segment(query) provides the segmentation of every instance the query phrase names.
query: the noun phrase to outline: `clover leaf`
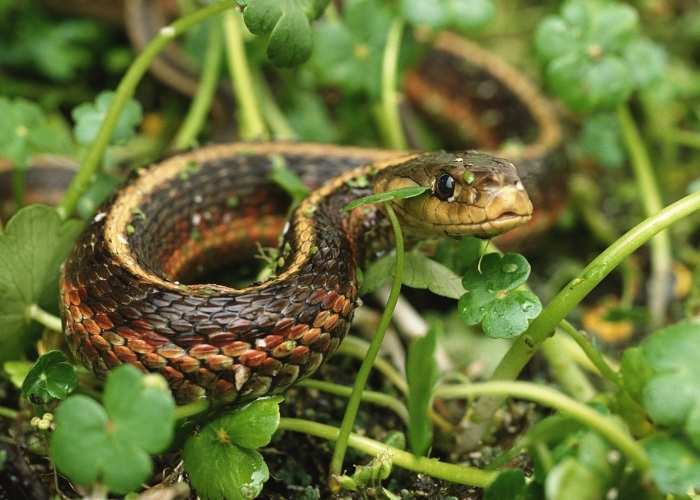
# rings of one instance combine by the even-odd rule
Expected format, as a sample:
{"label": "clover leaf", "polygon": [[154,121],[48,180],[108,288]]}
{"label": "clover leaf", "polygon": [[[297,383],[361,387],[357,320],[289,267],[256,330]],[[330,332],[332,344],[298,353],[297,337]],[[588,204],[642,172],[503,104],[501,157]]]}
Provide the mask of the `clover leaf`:
{"label": "clover leaf", "polygon": [[256,449],[268,445],[279,424],[279,405],[282,397],[269,397],[257,400],[207,424],[201,432],[189,438],[185,444],[183,456],[185,468],[198,495],[205,499],[249,499],[258,496],[269,476],[268,468],[262,456]]}
{"label": "clover leaf", "polygon": [[628,381],[643,374],[643,384],[632,393],[641,393],[641,401],[649,416],[655,423],[667,427],[672,430],[685,432],[696,448],[700,449],[700,386],[696,383],[700,378],[700,324],[695,322],[681,322],[658,331],[646,339],[640,346],[643,357],[627,355],[623,359],[623,376],[627,386]]}
{"label": "clover leaf", "polygon": [[310,57],[313,46],[312,33],[310,21],[318,18],[331,0],[248,0],[243,15],[246,25],[251,32],[258,35],[269,35],[269,42],[267,48],[267,54],[270,60],[277,66],[293,66],[303,63]]}
{"label": "clover leaf", "polygon": [[530,273],[530,265],[522,255],[510,253],[503,255],[493,253],[485,255],[480,264],[467,271],[462,280],[466,293],[460,298],[458,308],[463,321],[468,325],[475,325],[481,323],[483,331],[487,336],[495,338],[512,338],[526,330],[530,320],[538,316],[542,308],[540,301],[531,291],[518,288],[525,283]]}
{"label": "clover leaf", "polygon": [[[104,91],[98,95],[93,103],[83,103],[73,109],[72,116],[75,123],[74,131],[76,139],[80,144],[85,145],[89,144],[97,137],[99,130],[103,123],[110,105],[115,96],[114,91]],[[110,142],[116,144],[124,143],[135,134],[135,127],[142,121],[142,106],[136,101],[130,98],[125,105],[114,129]]]}
{"label": "clover leaf", "polygon": [[546,65],[546,77],[553,91],[573,110],[583,112],[613,108],[626,101],[634,90],[647,86],[662,76],[665,57],[662,50],[650,41],[642,38],[638,32],[638,16],[636,11],[628,5],[597,0],[570,0],[563,5],[559,16],[550,16],[544,19],[537,29],[535,39],[536,49]]}
{"label": "clover leaf", "polygon": [[452,28],[463,31],[472,31],[480,29],[488,23],[495,15],[495,8],[492,1],[488,0],[402,0],[401,6],[403,14],[409,22],[418,26],[427,25],[434,29]]}
{"label": "clover leaf", "polygon": [[152,473],[152,463],[149,455],[164,451],[172,440],[175,418],[175,405],[165,380],[158,374],[144,375],[132,365],[122,365],[109,374],[104,391],[104,406],[83,395],[71,396],[60,404],[56,412],[56,427],[50,442],[51,457],[59,470],[74,482],[86,486],[101,482],[111,491],[123,494],[137,489]]}
{"label": "clover leaf", "polygon": [[378,96],[383,52],[392,18],[391,12],[384,3],[377,0],[350,0],[345,2],[341,19],[326,19],[319,23],[316,32],[316,49],[311,60],[320,84],[336,86],[350,93],[364,93],[372,97]]}
{"label": "clover leaf", "polygon": [[0,235],[0,361],[20,358],[39,330],[32,326],[28,313],[29,308],[35,304],[45,309],[54,310],[57,304],[58,276],[60,265],[66,257],[82,227],[79,221],[62,221],[54,209],[46,206],[34,205],[23,208],[14,215]]}
{"label": "clover leaf", "polygon": [[62,127],[60,122],[48,118],[40,107],[32,102],[20,98],[12,100],[0,97],[0,147],[0,157],[8,159],[16,166],[21,168],[26,166],[31,155],[38,153],[69,153],[72,148],[70,138]]}
{"label": "clover leaf", "polygon": [[682,441],[660,434],[648,438],[643,444],[651,463],[651,475],[658,488],[665,493],[676,494],[683,496],[689,491],[700,487],[700,457],[697,451]]}
{"label": "clover leaf", "polygon": [[26,376],[22,385],[22,395],[36,404],[45,404],[54,399],[65,399],[76,387],[78,382],[75,368],[71,365],[63,352],[54,350],[48,352],[40,357]]}
{"label": "clover leaf", "polygon": [[608,168],[620,168],[625,161],[626,155],[621,136],[619,122],[613,114],[609,113],[601,113],[590,116],[585,122],[578,143],[582,151],[595,159]]}

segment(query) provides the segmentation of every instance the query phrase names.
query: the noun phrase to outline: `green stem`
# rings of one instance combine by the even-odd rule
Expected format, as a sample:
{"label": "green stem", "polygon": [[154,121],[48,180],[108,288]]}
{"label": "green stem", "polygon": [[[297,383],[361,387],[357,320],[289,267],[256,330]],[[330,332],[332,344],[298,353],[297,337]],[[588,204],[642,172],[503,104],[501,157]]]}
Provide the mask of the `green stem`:
{"label": "green stem", "polygon": [[210,405],[210,401],[205,399],[201,399],[184,405],[177,406],[175,410],[175,416],[177,420],[182,419],[190,417],[201,413],[209,409]]}
{"label": "green stem", "polygon": [[[438,460],[414,455],[371,439],[353,434],[349,434],[348,444],[355,449],[372,456],[389,456],[393,464],[402,468],[455,483],[485,488],[494,480],[498,473],[465,466],[461,466],[442,462]],[[278,429],[303,433],[332,441],[338,441],[340,432],[338,428],[302,419],[282,417]]]}
{"label": "green stem", "polygon": [[28,307],[26,311],[28,318],[36,321],[52,331],[61,332],[63,331],[61,319],[45,311],[35,304],[33,304]]}
{"label": "green stem", "polygon": [[[367,390],[364,390],[361,395],[362,401],[384,407],[390,409],[395,413],[406,423],[408,423],[408,411],[404,404],[396,398],[384,393]],[[352,395],[352,388],[347,386],[319,380],[315,379],[307,379],[298,383],[297,386],[321,391],[347,398]]]}
{"label": "green stem", "polygon": [[240,136],[245,141],[268,139],[268,133],[260,112],[260,107],[257,101],[250,69],[247,59],[241,26],[242,21],[239,11],[230,10],[223,15],[223,23],[228,59],[228,65],[234,93],[238,104]]}
{"label": "green stem", "polygon": [[5,417],[11,419],[17,419],[19,412],[10,408],[0,406],[0,415],[1,417]]}
{"label": "green stem", "polygon": [[578,401],[591,401],[595,396],[597,392],[585,374],[562,347],[562,338],[558,336],[553,336],[542,343],[542,353],[545,357],[553,379],[569,394]]}
{"label": "green stem", "polygon": [[571,323],[566,320],[562,320],[559,327],[571,337],[579,346],[600,373],[604,377],[616,386],[621,388],[622,386],[619,374],[612,369],[604,359],[600,352],[593,346],[584,333],[576,329]]}
{"label": "green stem", "polygon": [[366,356],[362,363],[356,376],[353,391],[348,402],[339,432],[330,466],[330,477],[341,474],[349,437],[358,411],[362,394],[387,329],[391,320],[393,312],[399,297],[402,282],[405,256],[403,237],[398,219],[391,205],[387,203],[384,207],[392,226],[395,242],[395,266],[390,294],[376,331],[372,339]]}
{"label": "green stem", "polygon": [[202,129],[208,115],[216,90],[220,74],[223,51],[223,40],[220,28],[217,23],[211,23],[208,35],[207,47],[204,57],[201,78],[195,95],[189,110],[173,142],[173,149],[177,150],[189,148],[197,143],[197,137]]}
{"label": "green stem", "polygon": [[380,124],[385,136],[385,140],[388,146],[394,149],[405,150],[407,145],[403,131],[399,111],[400,97],[397,90],[398,60],[405,21],[401,17],[396,17],[390,28],[383,56],[381,93],[382,97],[382,117]]}
{"label": "green stem", "polygon": [[280,109],[270,88],[261,71],[258,69],[253,72],[254,85],[258,92],[258,100],[262,107],[262,114],[271,132],[273,139],[280,141],[291,141],[298,140],[298,136],[287,120],[284,114]]}
{"label": "green stem", "polygon": [[[591,262],[584,270],[553,298],[540,315],[529,326],[526,332],[516,340],[496,368],[490,380],[514,380],[519,374],[543,341],[550,336],[557,326],[576,305],[592,290],[623,260],[656,234],[679,220],[700,209],[700,191],[687,196],[670,205],[654,216],[646,219],[623,235]],[[482,439],[488,425],[503,399],[496,397],[487,397],[479,399],[474,407],[472,422],[480,426],[475,436],[478,440]]]}
{"label": "green stem", "polygon": [[[369,347],[369,343],[357,337],[349,335],[343,340],[335,354],[345,354],[356,358],[363,361],[366,358]],[[377,357],[374,362],[374,367],[392,383],[398,390],[404,394],[408,394],[408,387],[406,381],[400,373],[387,361],[381,357]]]}
{"label": "green stem", "polygon": [[[627,107],[621,106],[618,110],[618,119],[621,125],[623,135],[637,182],[646,216],[651,217],[662,209],[663,205],[658,186],[655,180],[652,166],[646,148],[630,112]],[[672,257],[670,235],[666,232],[660,232],[651,242],[651,263],[652,273],[649,286],[649,306],[653,325],[662,324],[665,314],[668,300],[667,285],[671,278],[672,266]]]}
{"label": "green stem", "polygon": [[224,11],[236,5],[235,0],[222,0],[181,18],[162,28],[159,32],[136,58],[119,84],[96,138],[90,146],[78,172],[71,183],[58,209],[59,214],[64,218],[68,217],[73,213],[80,197],[90,184],[97,171],[118,120],[125,105],[133,95],[136,87],[154,59],[173,39],[208,18]]}
{"label": "green stem", "polygon": [[601,414],[590,407],[571,398],[553,389],[529,382],[509,381],[511,382],[492,382],[439,387],[434,391],[435,398],[448,399],[458,399],[469,398],[480,395],[484,396],[515,397],[535,402],[565,413],[601,434],[612,444],[621,450],[640,471],[646,471],[650,464],[643,447],[621,428],[619,424],[611,418]]}
{"label": "green stem", "polygon": [[693,148],[700,149],[700,134],[694,131],[679,129],[672,129],[662,137],[670,142]]}

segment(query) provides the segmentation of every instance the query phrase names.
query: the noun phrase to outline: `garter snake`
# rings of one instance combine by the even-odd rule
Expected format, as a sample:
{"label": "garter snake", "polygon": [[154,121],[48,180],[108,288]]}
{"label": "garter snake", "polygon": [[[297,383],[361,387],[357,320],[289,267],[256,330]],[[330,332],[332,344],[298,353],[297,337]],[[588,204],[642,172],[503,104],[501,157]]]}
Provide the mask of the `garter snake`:
{"label": "garter snake", "polygon": [[[334,351],[349,328],[358,297],[357,266],[385,248],[389,232],[382,210],[371,205],[344,212],[343,206],[359,196],[405,187],[424,186],[428,191],[416,197],[391,202],[407,234],[419,237],[472,235],[489,237],[525,223],[533,213],[530,200],[512,164],[484,153],[409,153],[320,145],[271,143],[210,146],[173,157],[137,173],[95,217],[64,264],[61,279],[62,314],[68,343],[75,355],[98,375],[122,363],[130,363],[146,371],[160,372],[168,381],[178,401],[184,402],[207,396],[217,400],[240,401],[282,391],[295,381],[314,372],[325,358]],[[243,262],[255,252],[256,243],[273,246],[284,233],[277,276],[240,290],[215,284],[190,284],[202,272]],[[274,164],[282,162],[314,190],[293,212],[289,225],[284,229],[289,198],[267,178]]]}

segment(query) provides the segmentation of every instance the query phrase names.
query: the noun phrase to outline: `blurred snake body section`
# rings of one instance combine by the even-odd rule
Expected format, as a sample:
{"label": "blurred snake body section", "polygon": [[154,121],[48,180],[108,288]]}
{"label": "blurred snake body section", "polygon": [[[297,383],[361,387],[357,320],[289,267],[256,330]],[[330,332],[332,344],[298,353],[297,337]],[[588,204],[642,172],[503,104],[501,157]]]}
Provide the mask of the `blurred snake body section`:
{"label": "blurred snake body section", "polygon": [[[242,401],[284,390],[297,380],[314,372],[337,347],[349,328],[358,297],[357,268],[391,247],[390,229],[382,209],[372,205],[344,211],[345,204],[361,196],[405,187],[424,186],[427,192],[416,197],[391,202],[407,234],[416,238],[471,235],[490,237],[527,222],[532,214],[532,204],[512,164],[483,153],[406,153],[319,145],[271,143],[211,146],[176,156],[138,172],[94,218],[63,267],[61,281],[62,316],[69,345],[78,359],[100,376],[121,363],[130,363],[145,371],[159,372],[167,379],[178,401],[184,402],[207,396],[225,402]],[[241,289],[215,284],[190,284],[200,275],[247,262],[256,252],[256,246],[276,246],[280,242],[276,273],[270,279]],[[289,197],[268,178],[274,167],[283,164],[314,191],[294,210],[288,224]]]}

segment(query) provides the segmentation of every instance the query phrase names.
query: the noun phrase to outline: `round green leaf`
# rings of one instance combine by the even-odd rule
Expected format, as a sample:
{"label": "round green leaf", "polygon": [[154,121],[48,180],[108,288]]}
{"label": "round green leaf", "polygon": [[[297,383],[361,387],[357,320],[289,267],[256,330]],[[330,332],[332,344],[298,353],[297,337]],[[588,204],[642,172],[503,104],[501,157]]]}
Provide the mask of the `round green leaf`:
{"label": "round green leaf", "polygon": [[570,457],[563,460],[552,469],[547,476],[545,485],[546,493],[546,498],[550,500],[568,500],[574,498],[578,500],[598,500],[603,497],[603,488],[600,480],[593,471],[580,462]]}
{"label": "round green leaf", "polygon": [[38,359],[25,378],[22,385],[22,395],[36,404],[45,404],[54,399],[65,399],[75,388],[78,382],[74,367],[68,361],[65,355],[60,351],[49,351]]}
{"label": "round green leaf", "polygon": [[257,399],[242,407],[215,421],[218,428],[225,431],[231,443],[244,448],[256,449],[268,445],[279,424],[279,405],[283,398],[278,396]]}
{"label": "round green leaf", "polygon": [[466,32],[479,30],[489,23],[495,15],[495,6],[491,0],[449,0],[447,3],[448,21],[448,25]]}
{"label": "round green leaf", "polygon": [[[84,103],[73,109],[72,116],[75,122],[74,133],[79,144],[87,145],[94,141],[103,123],[109,108],[115,96],[114,91],[106,91],[99,94],[93,103]],[[110,142],[114,144],[124,143],[135,134],[135,127],[142,121],[142,107],[136,100],[129,99],[123,109],[112,135]]]}
{"label": "round green leaf", "polygon": [[556,57],[572,53],[578,50],[580,44],[575,30],[561,18],[557,16],[551,16],[544,19],[538,26],[535,35],[535,47],[539,55],[546,60],[550,60]]}
{"label": "round green leaf", "polygon": [[[312,33],[308,18],[300,9],[289,7],[281,17],[270,34],[270,38],[267,50],[267,55],[274,64],[282,67],[295,66],[304,62],[310,57],[313,45]],[[288,5],[294,4],[287,0]]]}
{"label": "round green leaf", "polygon": [[695,450],[678,440],[658,434],[644,442],[644,447],[651,462],[651,474],[658,488],[665,493],[684,495],[689,491],[700,487],[700,458]]}
{"label": "round green leaf", "polygon": [[628,44],[625,49],[624,56],[631,69],[633,79],[638,87],[644,88],[658,81],[663,77],[666,64],[666,53],[660,46],[645,38],[639,38]]}
{"label": "round green leaf", "polygon": [[482,325],[483,330],[486,335],[493,338],[512,338],[520,334],[526,330],[530,320],[538,316],[542,309],[540,301],[533,293],[526,290],[517,290],[509,294],[501,299],[497,298],[490,304],[484,317]]}

